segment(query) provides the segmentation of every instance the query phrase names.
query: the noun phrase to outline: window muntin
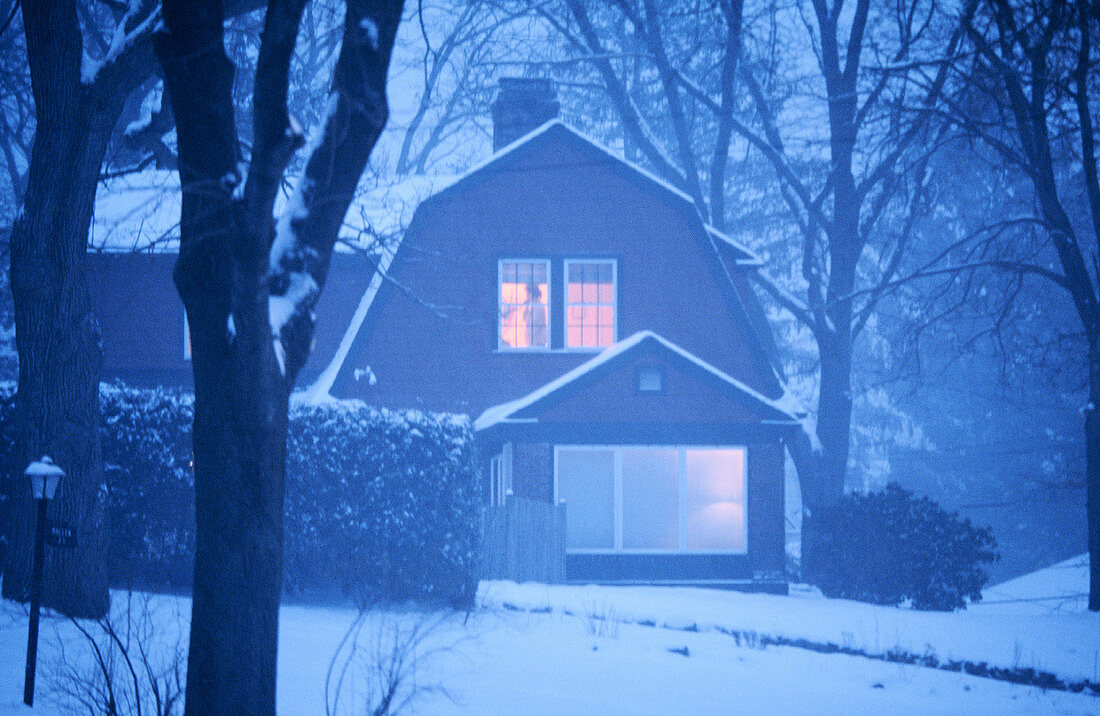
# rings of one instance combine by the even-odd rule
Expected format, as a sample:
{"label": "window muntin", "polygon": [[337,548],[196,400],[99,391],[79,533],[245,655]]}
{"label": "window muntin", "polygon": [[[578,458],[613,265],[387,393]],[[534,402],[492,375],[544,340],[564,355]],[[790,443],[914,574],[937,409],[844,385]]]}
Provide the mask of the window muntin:
{"label": "window muntin", "polygon": [[565,265],[566,292],[565,317],[566,327],[565,348],[601,348],[609,346],[615,342],[616,326],[616,266],[613,260],[566,260]]}
{"label": "window muntin", "polygon": [[499,349],[549,349],[549,286],[550,266],[547,260],[501,260],[499,267],[499,303],[500,311],[499,334]]}
{"label": "window muntin", "polygon": [[566,550],[577,553],[666,553],[745,554],[747,550],[747,528],[745,504],[746,449],[738,447],[614,446],[558,446],[555,451],[556,498],[565,500],[568,517]]}

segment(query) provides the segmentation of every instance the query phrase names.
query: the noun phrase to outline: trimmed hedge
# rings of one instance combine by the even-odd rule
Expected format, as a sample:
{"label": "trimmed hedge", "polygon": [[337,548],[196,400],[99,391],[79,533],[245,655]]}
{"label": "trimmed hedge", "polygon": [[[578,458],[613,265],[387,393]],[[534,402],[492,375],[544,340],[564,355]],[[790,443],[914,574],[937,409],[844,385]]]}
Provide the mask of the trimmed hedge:
{"label": "trimmed hedge", "polygon": [[408,599],[469,607],[476,595],[481,503],[470,421],[464,417],[410,411],[400,412],[372,409],[359,403],[293,407],[288,444],[286,583],[291,593],[307,593],[318,586],[333,585],[361,604]]}
{"label": "trimmed hedge", "polygon": [[[479,485],[469,420],[459,416],[379,410],[357,403],[291,407],[288,442],[285,530],[285,591],[291,597],[349,598],[360,604],[409,600],[465,607],[472,605],[476,590],[480,516]],[[194,548],[194,504],[191,453],[192,395],[165,389],[138,389],[115,384],[102,388],[105,470],[112,530],[108,558],[112,584],[148,589],[190,590]],[[11,435],[11,413],[0,400],[0,441]]]}
{"label": "trimmed hedge", "polygon": [[813,517],[812,526],[817,549],[813,572],[814,581],[826,596],[894,606],[910,599],[913,609],[948,611],[966,606],[966,600],[980,601],[982,588],[989,578],[981,565],[997,560],[996,543],[989,528],[974,527],[967,519],[960,520],[956,513],[949,513],[928,498],[919,497],[891,482],[883,492],[847,495]]}

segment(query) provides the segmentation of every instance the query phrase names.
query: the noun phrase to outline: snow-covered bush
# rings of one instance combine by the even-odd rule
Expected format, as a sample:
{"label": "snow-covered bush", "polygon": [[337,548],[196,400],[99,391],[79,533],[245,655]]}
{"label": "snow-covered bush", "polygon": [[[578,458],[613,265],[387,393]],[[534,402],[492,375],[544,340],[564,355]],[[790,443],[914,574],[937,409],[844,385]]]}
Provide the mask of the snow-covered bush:
{"label": "snow-covered bush", "polygon": [[193,558],[195,548],[193,476],[191,465],[191,430],[193,399],[190,394],[168,389],[135,389],[116,384],[101,386],[100,402],[103,424],[103,447],[106,483],[108,488],[109,530],[108,572],[113,585],[131,588],[165,588],[175,591],[190,590]]}
{"label": "snow-covered bush", "polygon": [[813,573],[815,581],[826,596],[895,605],[908,599],[918,610],[951,610],[965,607],[966,600],[978,601],[988,577],[981,565],[997,560],[996,543],[989,528],[978,528],[927,498],[919,497],[891,482],[883,492],[848,495],[813,516],[813,526],[817,547]]}
{"label": "snow-covered bush", "polygon": [[[289,425],[285,525],[285,587],[290,596],[349,597],[361,605],[402,600],[470,606],[475,596],[480,533],[480,501],[470,422],[460,416],[378,410],[356,402],[291,407]],[[166,389],[142,389],[113,385],[102,388],[103,446],[110,521],[109,573],[114,586],[189,591],[195,545],[191,428],[193,397],[188,393]],[[0,467],[10,479],[22,479],[17,466],[6,464],[14,437],[11,395],[15,387],[0,385]]]}
{"label": "snow-covered bush", "polygon": [[470,421],[464,417],[411,411],[401,412],[378,410],[357,403],[293,407],[288,438],[288,454],[286,574],[288,590],[308,593],[314,585],[337,585],[361,605],[404,599],[466,607],[474,602],[480,533],[480,500]]}

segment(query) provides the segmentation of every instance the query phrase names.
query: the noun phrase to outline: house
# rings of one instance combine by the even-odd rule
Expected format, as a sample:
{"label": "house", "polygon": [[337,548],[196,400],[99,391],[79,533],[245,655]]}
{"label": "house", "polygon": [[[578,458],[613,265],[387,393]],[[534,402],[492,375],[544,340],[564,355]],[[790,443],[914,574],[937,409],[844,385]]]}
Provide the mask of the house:
{"label": "house", "polygon": [[360,399],[379,406],[461,412],[474,417],[485,478],[485,500],[490,509],[514,499],[555,507],[565,504],[565,580],[619,583],[703,583],[784,592],[784,445],[798,425],[798,408],[786,391],[764,312],[748,282],[761,263],[749,250],[705,224],[688,195],[621,158],[559,121],[552,84],[544,80],[506,79],[494,107],[494,155],[420,203],[398,248],[382,260],[385,276],[376,275],[364,292],[335,356],[312,387],[313,394]]}
{"label": "house", "polygon": [[[192,385],[189,333],[184,309],[171,277],[178,254],[173,250],[130,250],[125,247],[111,246],[87,253],[89,296],[100,325],[103,350],[103,381],[121,380],[131,385],[188,387]],[[316,308],[317,320],[314,335],[314,354],[298,378],[298,385],[306,386],[315,381],[327,362],[318,358],[333,355],[362,293],[368,286],[377,264],[365,253],[336,252],[333,256],[325,289]]]}

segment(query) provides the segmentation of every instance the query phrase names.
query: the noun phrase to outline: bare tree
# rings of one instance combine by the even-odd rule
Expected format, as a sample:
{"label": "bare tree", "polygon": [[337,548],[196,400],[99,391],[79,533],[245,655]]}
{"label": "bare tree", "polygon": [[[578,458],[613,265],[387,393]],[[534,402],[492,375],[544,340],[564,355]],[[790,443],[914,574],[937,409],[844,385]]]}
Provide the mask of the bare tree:
{"label": "bare tree", "polygon": [[1025,176],[1033,191],[1037,224],[1042,227],[1054,255],[1053,266],[1040,261],[1019,264],[1015,270],[1041,276],[1069,294],[1087,340],[1086,355],[1081,357],[1088,375],[1088,403],[1083,407],[1086,448],[1086,508],[1089,532],[1090,572],[1089,610],[1100,610],[1100,414],[1096,411],[1100,400],[1100,267],[1098,260],[1100,228],[1100,200],[1093,116],[1100,90],[1096,69],[1100,56],[1100,6],[1095,1],[1010,3],[1000,0],[987,0],[967,24],[967,36],[974,49],[973,62],[958,63],[965,90],[951,108],[961,123]]}
{"label": "bare tree", "polygon": [[884,298],[903,274],[914,225],[926,205],[926,167],[938,137],[933,121],[950,62],[963,36],[959,16],[972,12],[972,2],[955,11],[928,0],[881,5],[865,0],[809,0],[788,5],[740,3],[658,3],[651,0],[621,0],[607,4],[563,0],[565,10],[552,3],[538,3],[535,11],[560,30],[576,61],[588,65],[616,110],[625,149],[692,197],[704,219],[723,229],[750,199],[729,199],[740,182],[729,170],[732,155],[750,154],[769,168],[773,194],[785,209],[778,223],[786,233],[775,279],[758,272],[759,286],[809,330],[816,348],[818,369],[816,423],[793,447],[806,506],[812,510],[843,495],[851,442],[853,345]]}
{"label": "bare tree", "polygon": [[[108,594],[103,554],[106,536],[101,452],[98,440],[98,393],[101,359],[98,328],[90,307],[84,269],[84,256],[97,183],[106,147],[129,91],[139,83],[151,61],[149,36],[159,14],[152,0],[88,7],[73,0],[29,1],[21,3],[35,112],[36,126],[23,206],[12,228],[10,277],[15,305],[16,344],[19,356],[19,388],[17,397],[18,465],[48,453],[70,474],[54,514],[70,522],[78,539],[75,550],[51,552],[46,569],[45,602],[71,615],[100,617],[107,611]],[[25,480],[12,479],[7,486],[5,529],[9,535],[2,592],[7,598],[26,599],[29,587],[34,512]]]}
{"label": "bare tree", "polygon": [[282,575],[284,482],[288,399],[296,376],[309,354],[313,324],[312,308],[324,284],[337,234],[369,156],[387,120],[386,76],[403,2],[349,0],[324,120],[289,205],[276,226],[272,209],[286,168],[305,137],[287,111],[289,67],[306,0],[271,0],[267,10],[255,74],[251,160],[243,164],[232,99],[233,66],[225,52],[221,3],[164,2],[165,31],[157,35],[157,50],[176,121],[182,191],[181,240],[174,281],[186,307],[192,334],[195,399],[194,440],[197,532],[186,706],[188,714],[274,713],[279,595]]}

